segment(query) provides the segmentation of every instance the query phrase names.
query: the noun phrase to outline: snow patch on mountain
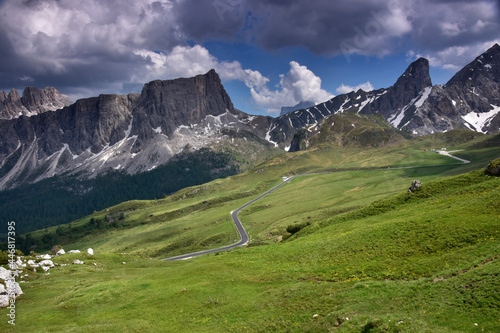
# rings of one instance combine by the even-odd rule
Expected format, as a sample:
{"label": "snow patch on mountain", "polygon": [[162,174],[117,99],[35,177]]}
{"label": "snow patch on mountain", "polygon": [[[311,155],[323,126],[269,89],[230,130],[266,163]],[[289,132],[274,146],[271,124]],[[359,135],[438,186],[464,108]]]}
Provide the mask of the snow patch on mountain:
{"label": "snow patch on mountain", "polygon": [[432,87],[426,87],[421,93],[418,100],[416,101],[414,105],[418,108],[422,106],[425,101],[426,101],[430,94],[432,89]]}
{"label": "snow patch on mountain", "polygon": [[493,109],[491,111],[483,113],[471,112],[460,117],[467,122],[466,125],[470,125],[469,128],[479,132],[485,133],[483,129],[489,122],[495,116],[500,112],[500,107],[498,106],[492,105]]}

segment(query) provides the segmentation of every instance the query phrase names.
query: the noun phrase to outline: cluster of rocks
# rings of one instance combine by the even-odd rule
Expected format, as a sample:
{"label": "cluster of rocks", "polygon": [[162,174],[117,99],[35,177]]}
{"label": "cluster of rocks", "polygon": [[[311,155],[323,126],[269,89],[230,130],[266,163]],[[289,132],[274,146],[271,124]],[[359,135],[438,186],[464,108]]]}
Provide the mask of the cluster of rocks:
{"label": "cluster of rocks", "polygon": [[[16,298],[23,294],[22,290],[18,282],[14,281],[16,277],[25,278],[29,276],[29,274],[20,275],[25,271],[22,270],[32,270],[33,274],[39,269],[43,270],[46,275],[50,274],[48,271],[52,268],[58,265],[51,260],[54,257],[60,256],[65,254],[80,253],[80,250],[73,250],[66,252],[61,248],[55,255],[45,254],[36,256],[35,259],[28,259],[18,256],[16,261],[9,265],[10,270],[0,266],[0,309],[9,305],[9,299]],[[93,248],[90,248],[86,252],[89,256],[94,254]],[[76,259],[72,264],[84,264],[84,261]],[[66,266],[66,264],[61,264],[61,266]],[[21,283],[26,282],[21,280]]]}
{"label": "cluster of rocks", "polygon": [[413,180],[410,187],[408,191],[410,192],[408,193],[414,192],[419,189],[422,185],[422,183],[418,180]]}
{"label": "cluster of rocks", "polygon": [[4,268],[0,266],[0,308],[8,306],[10,298],[16,298],[23,294],[18,282],[15,282],[12,278],[11,271]]}
{"label": "cluster of rocks", "polygon": [[496,160],[490,162],[486,169],[486,173],[490,175],[497,176],[499,176],[500,174],[500,159],[496,159]]}

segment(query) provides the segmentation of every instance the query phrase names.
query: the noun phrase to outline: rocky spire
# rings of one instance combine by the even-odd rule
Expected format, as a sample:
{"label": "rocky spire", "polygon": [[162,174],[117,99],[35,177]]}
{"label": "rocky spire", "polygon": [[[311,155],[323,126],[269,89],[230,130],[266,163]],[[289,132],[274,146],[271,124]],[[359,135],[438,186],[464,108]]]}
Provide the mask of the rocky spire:
{"label": "rocky spire", "polygon": [[424,58],[419,58],[408,66],[404,73],[400,76],[396,82],[392,87],[388,88],[386,93],[365,107],[362,112],[368,114],[380,113],[387,119],[404,108],[406,106],[413,100],[418,97],[425,88],[432,86],[432,83],[429,72],[429,61]]}

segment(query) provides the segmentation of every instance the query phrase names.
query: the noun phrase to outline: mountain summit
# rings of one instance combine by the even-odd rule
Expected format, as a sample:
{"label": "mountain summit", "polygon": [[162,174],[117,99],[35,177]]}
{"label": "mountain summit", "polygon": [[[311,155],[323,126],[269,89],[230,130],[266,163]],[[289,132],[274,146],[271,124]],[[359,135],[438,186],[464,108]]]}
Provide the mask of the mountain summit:
{"label": "mountain summit", "polygon": [[415,110],[415,114],[412,120],[405,129],[420,135],[446,131],[456,128],[467,128],[476,131],[489,134],[497,134],[500,130],[500,46],[496,44],[491,48],[471,62],[458,72],[443,86],[434,86],[428,99]]}
{"label": "mountain summit", "polygon": [[69,97],[60,93],[54,87],[47,87],[42,90],[35,87],[26,87],[23,92],[21,97],[16,89],[12,89],[8,94],[4,91],[0,91],[0,119],[12,119],[21,116],[30,116],[39,114],[48,111],[53,111],[60,109],[73,103]]}

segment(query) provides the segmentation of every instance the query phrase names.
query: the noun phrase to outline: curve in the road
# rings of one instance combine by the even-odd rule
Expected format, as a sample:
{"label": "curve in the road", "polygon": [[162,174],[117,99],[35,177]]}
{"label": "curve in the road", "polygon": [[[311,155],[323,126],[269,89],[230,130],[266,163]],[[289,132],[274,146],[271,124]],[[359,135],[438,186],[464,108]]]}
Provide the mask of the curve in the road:
{"label": "curve in the road", "polygon": [[[163,259],[165,261],[186,260],[201,255],[223,251],[227,250],[247,244],[249,240],[249,237],[244,228],[238,216],[238,213],[245,208],[257,201],[273,192],[287,183],[292,179],[303,176],[328,173],[337,171],[356,170],[368,169],[372,170],[377,169],[385,169],[388,167],[373,167],[371,168],[362,168],[346,169],[313,173],[309,173],[292,176],[287,178],[283,178],[283,182],[274,187],[263,194],[231,212],[231,217],[238,231],[240,237],[239,241],[233,244],[217,248],[190,253],[185,254]],[[413,166],[405,167],[394,167],[391,169],[406,169],[434,167],[439,165],[427,166],[417,167]],[[469,161],[458,158],[447,153],[446,155],[462,161],[464,163],[471,163]]]}
{"label": "curve in the road", "polygon": [[190,253],[163,259],[161,260],[167,261],[184,260],[192,258],[198,256],[206,254],[218,252],[227,250],[247,244],[249,240],[249,237],[244,228],[238,216],[238,213],[245,208],[278,189],[284,185],[292,179],[300,176],[304,176],[309,174],[305,174],[301,175],[298,175],[283,179],[283,182],[274,187],[258,197],[252,200],[240,207],[230,213],[233,221],[238,231],[240,237],[239,241],[233,244],[217,248]]}

